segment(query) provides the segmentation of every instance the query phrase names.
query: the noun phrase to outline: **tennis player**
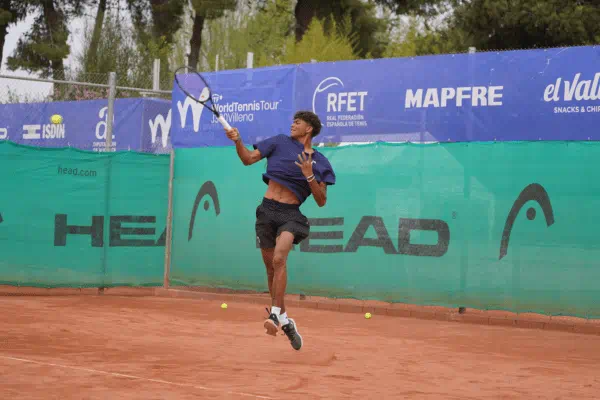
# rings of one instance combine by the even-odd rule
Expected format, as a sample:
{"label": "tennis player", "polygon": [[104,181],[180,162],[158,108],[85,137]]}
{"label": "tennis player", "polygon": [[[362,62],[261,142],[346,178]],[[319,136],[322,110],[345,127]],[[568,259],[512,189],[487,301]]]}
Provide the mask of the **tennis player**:
{"label": "tennis player", "polygon": [[243,164],[247,166],[267,158],[267,170],[261,177],[268,186],[261,204],[257,207],[255,228],[267,274],[269,291],[272,299],[272,305],[264,325],[267,334],[276,336],[280,325],[295,350],[300,350],[303,342],[295,320],[288,317],[284,302],[287,283],[287,263],[288,255],[294,244],[298,244],[309,236],[309,220],[302,213],[299,208],[311,194],[319,207],[323,207],[327,200],[327,186],[335,184],[336,177],[331,165],[327,158],[312,147],[312,139],[320,133],[322,125],[317,115],[309,111],[299,111],[294,116],[289,136],[281,134],[268,138],[253,145],[254,150],[249,150],[244,144],[236,127],[226,131],[227,137],[235,142],[237,153]]}

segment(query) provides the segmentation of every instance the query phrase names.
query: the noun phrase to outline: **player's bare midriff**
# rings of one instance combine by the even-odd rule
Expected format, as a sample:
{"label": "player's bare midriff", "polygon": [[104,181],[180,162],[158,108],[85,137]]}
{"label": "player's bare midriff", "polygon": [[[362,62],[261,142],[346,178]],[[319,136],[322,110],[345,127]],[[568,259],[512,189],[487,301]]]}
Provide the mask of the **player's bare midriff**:
{"label": "player's bare midriff", "polygon": [[284,186],[270,179],[268,186],[265,196],[265,198],[273,200],[281,203],[288,204],[300,204],[300,202],[293,192]]}

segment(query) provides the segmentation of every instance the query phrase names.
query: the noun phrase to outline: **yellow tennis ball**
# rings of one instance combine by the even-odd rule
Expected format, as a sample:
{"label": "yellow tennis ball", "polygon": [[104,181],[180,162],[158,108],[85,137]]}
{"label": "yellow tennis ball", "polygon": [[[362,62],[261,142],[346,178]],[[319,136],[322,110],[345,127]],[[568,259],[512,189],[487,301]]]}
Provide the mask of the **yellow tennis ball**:
{"label": "yellow tennis ball", "polygon": [[63,119],[61,115],[55,114],[51,116],[51,122],[54,124],[58,124],[62,123]]}
{"label": "yellow tennis ball", "polygon": [[226,303],[222,303],[221,307],[222,309],[226,309],[228,307]]}
{"label": "yellow tennis ball", "polygon": [[370,315],[372,314],[368,312],[365,314],[365,318],[368,319],[370,319],[372,315]]}

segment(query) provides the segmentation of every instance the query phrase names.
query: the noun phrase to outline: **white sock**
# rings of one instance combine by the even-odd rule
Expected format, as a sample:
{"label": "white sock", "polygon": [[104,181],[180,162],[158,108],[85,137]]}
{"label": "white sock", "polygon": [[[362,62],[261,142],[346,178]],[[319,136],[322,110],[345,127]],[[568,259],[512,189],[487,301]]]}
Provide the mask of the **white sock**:
{"label": "white sock", "polygon": [[278,316],[278,318],[281,310],[281,308],[273,306],[271,308],[271,314],[274,314]]}
{"label": "white sock", "polygon": [[278,316],[278,318],[282,326],[287,325],[289,322],[287,315],[287,312],[284,312],[284,313]]}

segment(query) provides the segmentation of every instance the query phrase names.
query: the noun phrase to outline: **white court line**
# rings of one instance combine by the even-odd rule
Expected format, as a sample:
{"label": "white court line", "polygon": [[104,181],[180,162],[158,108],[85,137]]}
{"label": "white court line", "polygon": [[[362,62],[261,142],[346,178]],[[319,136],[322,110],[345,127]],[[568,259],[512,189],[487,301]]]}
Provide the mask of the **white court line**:
{"label": "white court line", "polygon": [[69,369],[82,371],[101,374],[112,376],[144,381],[165,384],[174,386],[185,387],[196,389],[223,393],[228,394],[261,399],[274,399],[270,397],[262,396],[239,392],[234,392],[223,390],[188,384],[177,383],[158,379],[153,379],[118,373],[109,372],[98,370],[80,367],[49,363],[19,358],[0,355],[0,358],[10,360],[36,364]]}

